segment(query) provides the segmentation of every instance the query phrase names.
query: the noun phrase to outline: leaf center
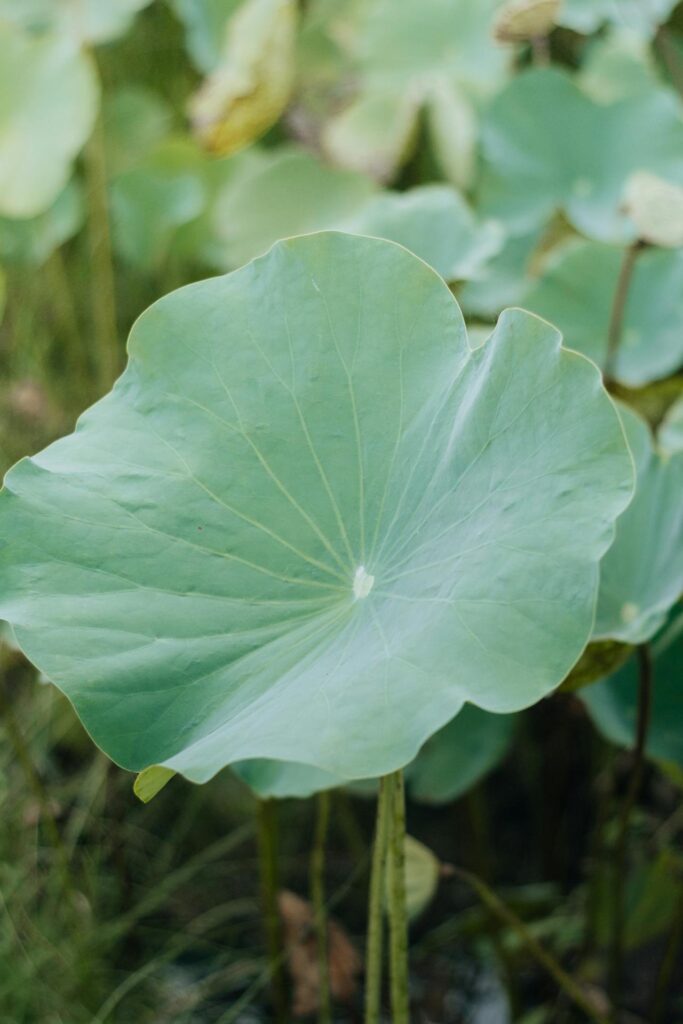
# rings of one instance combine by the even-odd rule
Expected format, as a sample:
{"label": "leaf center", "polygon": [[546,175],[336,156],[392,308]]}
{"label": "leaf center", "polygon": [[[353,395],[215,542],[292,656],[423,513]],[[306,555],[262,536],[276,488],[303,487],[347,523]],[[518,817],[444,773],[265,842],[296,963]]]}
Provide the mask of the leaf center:
{"label": "leaf center", "polygon": [[361,565],[356,570],[353,583],[353,592],[356,599],[366,598],[372,590],[375,581],[375,577],[367,573],[365,567]]}

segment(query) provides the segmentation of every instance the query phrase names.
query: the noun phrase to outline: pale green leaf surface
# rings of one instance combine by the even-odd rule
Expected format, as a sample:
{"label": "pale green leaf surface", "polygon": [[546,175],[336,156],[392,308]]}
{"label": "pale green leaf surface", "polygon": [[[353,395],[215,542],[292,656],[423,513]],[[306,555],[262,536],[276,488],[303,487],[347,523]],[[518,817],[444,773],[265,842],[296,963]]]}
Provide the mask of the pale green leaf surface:
{"label": "pale green leaf surface", "polygon": [[538,227],[532,231],[518,236],[504,234],[502,249],[481,267],[475,279],[466,282],[458,292],[458,299],[466,316],[494,319],[505,306],[525,305],[525,295],[529,287],[530,265],[543,235],[543,229]]}
{"label": "pale green leaf surface", "polygon": [[387,241],[329,233],[289,240],[234,274],[188,286],[157,302],[137,321],[129,343],[130,365],[113,390],[82,417],[75,433],[9,471],[0,503],[0,616],[11,623],[23,651],[68,695],[93,738],[117,763],[136,772],[155,763],[203,782],[228,763],[257,757],[306,763],[347,779],[379,776],[409,763],[429,736],[452,718],[466,701],[491,711],[510,712],[532,704],[554,688],[578,658],[591,633],[600,559],[612,541],[614,520],[631,498],[632,467],[619,418],[591,362],[561,348],[558,332],[524,311],[506,311],[484,347],[471,351],[459,307],[441,279],[408,251]]}
{"label": "pale green leaf surface", "polygon": [[83,42],[97,44],[108,42],[122,35],[130,28],[137,13],[149,4],[152,0],[0,0],[0,20],[5,19],[33,31],[42,31],[46,29],[68,35],[77,43]]}
{"label": "pale green leaf surface", "polygon": [[397,93],[387,89],[373,89],[362,93],[350,104],[328,121],[321,136],[322,147],[327,157],[339,166],[371,177],[382,183],[389,182],[412,153],[417,141],[418,119],[420,107],[419,98],[408,92]]}
{"label": "pale green leaf surface", "polygon": [[136,796],[144,803],[148,803],[165,787],[175,774],[172,770],[156,765],[152,765],[139,773],[134,782],[133,789]]}
{"label": "pale green leaf surface", "polygon": [[532,69],[517,76],[492,102],[482,122],[482,145],[484,162],[480,196],[483,213],[504,220],[512,233],[520,235],[545,221],[555,211],[560,209],[580,232],[597,240],[615,242],[634,238],[634,228],[621,208],[624,186],[635,171],[650,171],[676,183],[683,183],[683,127],[679,99],[667,90],[653,91],[612,104],[597,104],[584,94],[566,73],[556,69]]}
{"label": "pale green leaf surface", "polygon": [[105,137],[107,173],[112,177],[134,167],[168,136],[172,126],[173,114],[171,107],[157,92],[138,86],[126,86],[104,98],[102,115]]}
{"label": "pale green leaf surface", "polygon": [[242,0],[171,0],[172,8],[183,24],[186,32],[186,45],[190,56],[196,67],[201,71],[208,74],[215,70],[221,60],[226,38],[227,27],[229,20],[241,4]]}
{"label": "pale green leaf surface", "polygon": [[98,87],[90,59],[68,37],[49,34],[34,37],[11,25],[0,22],[0,215],[15,217],[33,217],[47,209],[57,198],[70,176],[72,163],[90,133],[97,107]]}
{"label": "pale green leaf surface", "polygon": [[614,543],[601,562],[600,585],[594,633],[594,639],[612,639],[631,644],[642,643],[650,639],[663,625],[671,608],[683,592],[683,452],[668,456],[658,453],[646,422],[626,405],[620,405],[620,412],[636,467],[636,492],[632,502],[618,520]]}
{"label": "pale green leaf surface", "polygon": [[[683,767],[683,690],[681,672],[683,661],[683,615],[678,617],[653,645],[654,670],[652,707],[645,752],[650,758]],[[586,707],[596,728],[611,742],[619,746],[631,748],[635,745],[638,701],[638,660],[633,656],[626,665],[613,675],[581,691],[580,696]]]}
{"label": "pale green leaf surface", "polygon": [[0,217],[0,258],[9,263],[32,266],[38,266],[44,263],[55,250],[79,231],[84,221],[84,203],[81,185],[72,178],[48,209],[32,218],[16,218]]}
{"label": "pale green leaf surface", "polygon": [[[406,910],[410,920],[417,918],[427,907],[436,894],[440,878],[441,866],[439,859],[427,846],[410,835],[406,835],[404,843]],[[387,907],[391,904],[390,888],[390,877],[388,871],[385,877],[385,899]]]}
{"label": "pale green leaf surface", "polygon": [[651,46],[636,32],[625,30],[613,30],[605,35],[594,37],[587,46],[584,58],[576,80],[584,92],[594,100],[601,103],[611,103],[630,97],[641,95],[662,88],[662,83]]}
{"label": "pale green leaf surface", "polygon": [[513,738],[516,721],[515,716],[492,714],[468,703],[453,720],[429,739],[407,771],[407,781],[411,798],[428,804],[440,804],[455,800],[493,770],[509,751]]}
{"label": "pale green leaf surface", "polygon": [[231,769],[262,799],[274,798],[283,799],[291,798],[306,799],[318,792],[335,788],[344,782],[330,773],[309,765],[292,762],[275,761],[264,759],[253,759],[232,764]]}
{"label": "pale green leaf surface", "polygon": [[[572,240],[549,255],[540,279],[530,287],[523,299],[523,305],[554,323],[564,333],[568,345],[582,352],[603,367],[606,357],[609,326],[613,301],[624,251],[617,247],[580,240]],[[627,298],[622,335],[613,372],[616,379],[629,386],[638,387],[668,375],[683,365],[683,250],[669,251],[649,249],[638,256]]]}

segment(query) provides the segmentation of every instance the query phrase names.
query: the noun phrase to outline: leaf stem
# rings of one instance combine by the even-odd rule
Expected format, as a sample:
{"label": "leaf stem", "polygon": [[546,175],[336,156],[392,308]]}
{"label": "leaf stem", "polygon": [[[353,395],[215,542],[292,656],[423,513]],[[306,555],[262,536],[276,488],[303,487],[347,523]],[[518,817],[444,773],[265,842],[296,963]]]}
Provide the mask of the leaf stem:
{"label": "leaf stem", "polygon": [[531,40],[531,47],[532,63],[534,67],[543,68],[549,67],[551,63],[551,59],[550,42],[547,34],[542,34],[533,37]]}
{"label": "leaf stem", "polygon": [[108,390],[120,369],[120,355],[118,339],[115,280],[112,251],[103,124],[100,111],[84,151],[84,161],[87,183],[88,211],[88,230],[91,262],[92,306],[96,362],[95,370],[97,387],[103,392]]}
{"label": "leaf stem", "polygon": [[613,383],[617,357],[622,338],[624,321],[627,301],[638,254],[642,251],[644,244],[641,240],[637,240],[625,249],[618,277],[612,305],[608,330],[607,348],[603,370],[605,381],[609,383]]}
{"label": "leaf stem", "polygon": [[383,946],[383,918],[382,913],[387,845],[388,817],[390,789],[388,778],[380,779],[377,806],[375,833],[372,856],[368,905],[368,918],[366,952],[365,1024],[380,1024]]}
{"label": "leaf stem", "polygon": [[387,782],[390,792],[389,829],[388,834],[388,873],[389,887],[388,910],[390,937],[390,979],[392,1024],[409,1024],[408,951],[408,922],[406,896],[405,857],[405,800],[403,772],[399,771],[389,776]]}
{"label": "leaf stem", "polygon": [[316,800],[316,820],[310,866],[310,878],[311,900],[313,908],[318,965],[319,987],[319,1007],[318,1018],[319,1024],[332,1024],[328,952],[327,915],[325,903],[325,850],[330,814],[330,794],[328,790],[318,794]]}
{"label": "leaf stem", "polygon": [[678,904],[673,924],[670,930],[666,947],[657,976],[651,1004],[650,1017],[651,1024],[659,1024],[662,1018],[672,977],[679,958],[683,936],[683,892],[679,891]]}
{"label": "leaf stem", "polygon": [[256,810],[263,917],[269,967],[271,998],[276,1024],[287,1024],[289,1018],[282,927],[277,900],[279,884],[277,840],[278,836],[276,806],[272,799],[258,799]]}
{"label": "leaf stem", "polygon": [[607,1018],[603,1017],[585,994],[581,988],[552,955],[541,945],[529,930],[526,925],[498,896],[482,879],[470,872],[454,866],[452,870],[454,875],[474,890],[481,901],[499,920],[513,930],[531,955],[551,976],[566,995],[596,1024],[608,1024]]}
{"label": "leaf stem", "polygon": [[608,986],[612,1010],[612,1021],[618,1020],[623,970],[623,933],[625,925],[625,886],[627,870],[628,840],[631,815],[641,789],[644,769],[645,750],[651,713],[653,678],[653,670],[651,653],[648,644],[640,644],[636,650],[639,666],[637,723],[632,767],[627,791],[620,811],[613,868],[612,907],[612,928],[609,963]]}

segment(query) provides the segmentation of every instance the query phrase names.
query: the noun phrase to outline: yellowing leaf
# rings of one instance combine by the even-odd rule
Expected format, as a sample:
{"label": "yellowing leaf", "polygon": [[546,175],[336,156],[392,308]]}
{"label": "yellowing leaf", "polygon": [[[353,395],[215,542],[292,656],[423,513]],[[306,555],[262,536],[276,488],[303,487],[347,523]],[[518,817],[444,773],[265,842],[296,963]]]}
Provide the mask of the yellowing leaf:
{"label": "yellowing leaf", "polygon": [[295,0],[247,0],[228,22],[224,56],[219,66],[207,79],[191,102],[190,113],[195,131],[205,146],[216,154],[226,155],[243,148],[264,133],[281,115],[290,98],[294,77],[294,51],[296,35],[297,11]]}
{"label": "yellowing leaf", "polygon": [[496,17],[493,31],[495,40],[502,43],[524,42],[537,38],[547,36],[554,26],[561,7],[561,0],[513,0],[501,8]]}
{"label": "yellowing leaf", "polygon": [[133,787],[135,795],[144,803],[150,802],[170,780],[176,773],[172,770],[160,765],[154,765],[145,769],[137,775]]}
{"label": "yellowing leaf", "polygon": [[406,895],[406,905],[409,918],[413,919],[420,915],[433,898],[437,888],[441,871],[441,866],[440,862],[433,852],[425,845],[408,834],[404,843]]}

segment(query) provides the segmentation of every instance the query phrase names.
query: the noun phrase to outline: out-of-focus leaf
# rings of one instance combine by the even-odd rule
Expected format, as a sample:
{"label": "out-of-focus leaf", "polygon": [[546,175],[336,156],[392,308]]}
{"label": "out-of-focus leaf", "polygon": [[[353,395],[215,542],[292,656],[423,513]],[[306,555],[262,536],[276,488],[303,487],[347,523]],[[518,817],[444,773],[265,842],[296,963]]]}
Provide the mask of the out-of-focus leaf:
{"label": "out-of-focus leaf", "polygon": [[512,234],[522,234],[545,222],[555,210],[561,210],[578,230],[595,240],[618,242],[635,238],[635,228],[621,207],[626,183],[634,172],[647,170],[675,183],[683,183],[683,122],[678,98],[665,89],[631,97],[612,104],[597,104],[587,97],[565,72],[555,69],[531,69],[517,76],[494,100],[485,115],[482,128],[483,172],[480,195],[483,212],[503,220]]}
{"label": "out-of-focus leaf", "polygon": [[421,109],[428,109],[428,127],[433,137],[436,156],[450,180],[460,186],[470,183],[474,162],[474,147],[477,137],[474,108],[500,85],[507,73],[509,57],[491,38],[491,20],[501,0],[406,0],[398,5],[392,0],[369,0],[361,8],[344,41],[348,63],[346,88],[354,94],[345,108],[333,112],[322,135],[326,152],[343,166],[369,173],[382,182],[391,180],[412,151]]}
{"label": "out-of-focus leaf", "polygon": [[169,133],[172,123],[172,112],[170,107],[159,94],[139,86],[127,86],[103,98],[103,121],[105,136],[107,170],[110,176],[115,176],[132,168],[147,156]]}
{"label": "out-of-focus leaf", "polygon": [[618,27],[625,28],[638,33],[647,38],[652,37],[660,24],[665,23],[679,0],[564,0],[558,19],[559,24],[585,34],[591,34],[606,22]]}
{"label": "out-of-focus leaf", "polygon": [[0,0],[0,20],[8,20],[25,28],[35,31],[52,30],[69,36],[77,43],[101,44],[112,40],[122,35],[130,28],[137,13],[149,4],[152,0]]}
{"label": "out-of-focus leaf", "polygon": [[111,203],[113,238],[117,252],[134,266],[149,270],[158,267],[168,255],[176,232],[200,216],[207,198],[207,191],[204,179],[204,156],[190,140],[178,138],[164,143],[150,154],[142,163],[118,176],[111,185]]}
{"label": "out-of-focus leaf", "polygon": [[[575,239],[555,249],[547,259],[541,277],[529,289],[523,299],[523,305],[557,325],[563,332],[567,345],[584,353],[601,366],[605,364],[612,307],[624,251],[618,247]],[[626,303],[622,336],[613,371],[614,377],[625,385],[637,387],[666,376],[678,369],[683,362],[683,250],[673,251],[650,249],[638,254]]]}
{"label": "out-of-focus leaf", "polygon": [[0,215],[15,217],[33,217],[47,209],[57,198],[70,176],[73,161],[90,133],[97,109],[98,87],[91,62],[72,40],[62,35],[46,34],[35,37],[11,24],[0,22]]}
{"label": "out-of-focus leaf", "polygon": [[411,797],[421,802],[435,804],[445,803],[458,798],[496,767],[511,748],[517,718],[513,715],[498,715],[489,713],[471,705],[466,705],[459,714],[446,726],[429,739],[407,771],[407,780]]}
{"label": "out-of-focus leaf", "polygon": [[[410,835],[406,835],[404,846],[406,897],[406,907],[409,919],[415,919],[423,912],[435,896],[439,882],[441,870],[440,861],[428,847]],[[387,874],[386,881],[387,890],[386,897],[388,903],[390,879]]]}
{"label": "out-of-focus leaf", "polygon": [[197,69],[208,75],[216,69],[220,63],[225,45],[229,21],[244,0],[171,0],[172,7],[179,19],[183,22],[186,33],[186,43],[189,54]]}
{"label": "out-of-focus leaf", "polygon": [[683,451],[683,398],[679,398],[669,409],[659,429],[658,438],[662,450],[668,453],[675,453]]}
{"label": "out-of-focus leaf", "polygon": [[523,305],[526,292],[529,287],[530,266],[543,234],[543,228],[536,228],[532,231],[518,236],[504,235],[503,245],[499,253],[491,258],[481,269],[474,280],[468,282],[458,291],[458,298],[466,315],[494,320],[505,306]]}
{"label": "out-of-focus leaf", "polygon": [[[652,645],[654,668],[652,707],[645,752],[652,759],[683,766],[683,687],[681,683],[681,666],[683,662],[683,613],[679,612]],[[581,690],[580,695],[595,726],[611,743],[631,749],[635,745],[638,702],[638,658],[632,657],[622,668],[607,678]]]}
{"label": "out-of-focus leaf", "polygon": [[679,248],[683,246],[683,188],[648,172],[636,172],[627,182],[623,202],[623,208],[635,226],[638,238],[652,245],[667,248]]}
{"label": "out-of-focus leaf", "polygon": [[671,608],[683,592],[683,451],[666,457],[657,452],[648,425],[629,407],[621,405],[620,412],[636,467],[636,491],[632,502],[618,520],[614,543],[601,562],[598,601],[593,638],[612,639],[631,644],[642,643],[650,639],[663,625]]}
{"label": "out-of-focus leaf", "polygon": [[633,646],[614,641],[593,641],[588,644],[583,654],[559,688],[561,692],[574,692],[599,680],[613,673],[625,663],[633,652]]}
{"label": "out-of-focus leaf", "polygon": [[636,33],[623,30],[613,30],[607,34],[593,39],[587,46],[584,59],[576,80],[584,92],[598,103],[611,103],[660,89],[662,84],[650,44]]}
{"label": "out-of-focus leaf", "polygon": [[445,185],[425,185],[401,193],[387,192],[370,198],[359,210],[357,214],[333,225],[343,230],[386,238],[401,244],[419,256],[448,281],[466,280],[478,277],[490,259],[500,251],[503,243],[502,225],[492,221],[479,221],[459,193]]}
{"label": "out-of-focus leaf", "polygon": [[38,266],[44,263],[55,250],[79,231],[84,219],[84,204],[82,190],[78,182],[72,179],[48,209],[32,218],[14,218],[0,217],[0,257],[7,262],[28,266]]}
{"label": "out-of-focus leaf", "polygon": [[225,156],[244,147],[262,135],[281,115],[289,101],[294,83],[297,12],[296,0],[245,0],[227,23],[225,48],[218,63],[191,102],[190,112],[194,128],[200,140],[212,152]]}
{"label": "out-of-focus leaf", "polygon": [[447,280],[470,279],[482,273],[489,260],[499,251],[503,243],[502,227],[494,222],[480,221],[457,192],[448,186],[434,185],[420,187],[401,193],[377,193],[371,179],[325,165],[304,151],[287,147],[262,158],[258,164],[234,175],[221,189],[214,208],[214,264],[221,269],[232,268],[265,251],[279,238],[327,229],[379,236],[400,243],[431,265]]}

